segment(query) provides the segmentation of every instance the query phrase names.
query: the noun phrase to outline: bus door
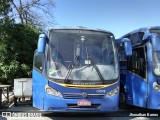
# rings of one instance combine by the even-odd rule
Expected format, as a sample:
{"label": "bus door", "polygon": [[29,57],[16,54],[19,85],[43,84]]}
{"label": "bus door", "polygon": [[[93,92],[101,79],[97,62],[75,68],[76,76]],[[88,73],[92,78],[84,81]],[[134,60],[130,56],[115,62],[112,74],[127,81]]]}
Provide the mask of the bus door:
{"label": "bus door", "polygon": [[121,47],[120,46],[118,50],[119,52],[119,57],[120,71],[120,75],[121,83],[124,87],[125,86],[126,80],[126,57],[124,49]]}
{"label": "bus door", "polygon": [[127,58],[127,67],[126,84],[126,102],[129,104],[142,107],[146,107],[147,99],[147,73],[146,75],[147,69],[146,71],[147,67],[146,56],[146,51],[144,46],[140,46],[142,47],[134,48],[132,50],[132,56],[128,57]]}

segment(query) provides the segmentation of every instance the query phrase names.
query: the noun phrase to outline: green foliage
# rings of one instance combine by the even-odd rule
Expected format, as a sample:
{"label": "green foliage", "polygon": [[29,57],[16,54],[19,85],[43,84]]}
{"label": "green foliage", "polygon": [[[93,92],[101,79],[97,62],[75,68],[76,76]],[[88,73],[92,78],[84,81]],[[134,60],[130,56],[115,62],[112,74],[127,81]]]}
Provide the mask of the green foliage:
{"label": "green foliage", "polygon": [[7,15],[10,9],[10,4],[11,0],[0,0],[0,13],[4,15]]}
{"label": "green foliage", "polygon": [[5,23],[9,21],[9,18],[8,13],[12,11],[11,7],[10,6],[12,0],[0,0],[0,23]]}
{"label": "green foliage", "polygon": [[37,46],[37,42],[39,33],[39,31],[26,25],[20,24],[6,24],[8,25],[4,25],[1,27],[0,38],[0,78],[0,82],[4,83],[13,84],[13,80],[16,78],[20,78],[31,77],[31,73],[33,61],[33,57],[34,51],[35,50]]}
{"label": "green foliage", "polygon": [[0,83],[8,84],[12,84],[13,86],[13,80],[16,78],[20,78],[31,77],[32,66],[33,62],[33,58],[34,50],[36,49],[39,31],[39,30],[33,28],[28,25],[24,24],[18,24],[12,23],[15,21],[10,19],[9,14],[12,10],[11,5],[12,2],[13,4],[13,0],[0,0]]}

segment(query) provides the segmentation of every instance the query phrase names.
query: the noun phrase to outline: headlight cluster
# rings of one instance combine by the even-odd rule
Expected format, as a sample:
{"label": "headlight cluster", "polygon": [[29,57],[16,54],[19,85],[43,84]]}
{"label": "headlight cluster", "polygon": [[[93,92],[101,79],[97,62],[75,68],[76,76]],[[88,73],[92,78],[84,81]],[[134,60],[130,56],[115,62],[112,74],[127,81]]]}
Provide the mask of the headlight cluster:
{"label": "headlight cluster", "polygon": [[158,82],[154,82],[153,84],[153,88],[156,92],[160,92],[160,85],[158,84],[156,83]]}
{"label": "headlight cluster", "polygon": [[63,97],[61,93],[58,91],[52,88],[48,85],[45,85],[45,89],[46,93],[47,93],[54,96],[59,97],[63,98],[61,97]]}
{"label": "headlight cluster", "polygon": [[118,94],[119,90],[119,89],[118,85],[117,87],[106,94],[106,97],[110,97],[115,95]]}
{"label": "headlight cluster", "polygon": [[160,76],[160,64],[156,64],[155,68],[154,69],[154,73],[159,76]]}

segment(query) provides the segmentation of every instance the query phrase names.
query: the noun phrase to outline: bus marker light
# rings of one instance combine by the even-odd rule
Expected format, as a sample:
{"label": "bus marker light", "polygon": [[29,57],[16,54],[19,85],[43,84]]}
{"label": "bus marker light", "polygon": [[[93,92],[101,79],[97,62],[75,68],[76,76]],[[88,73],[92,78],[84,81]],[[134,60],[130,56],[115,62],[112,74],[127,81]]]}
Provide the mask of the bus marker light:
{"label": "bus marker light", "polygon": [[160,85],[158,84],[156,83],[158,82],[154,82],[153,84],[153,88],[156,92],[160,92]]}

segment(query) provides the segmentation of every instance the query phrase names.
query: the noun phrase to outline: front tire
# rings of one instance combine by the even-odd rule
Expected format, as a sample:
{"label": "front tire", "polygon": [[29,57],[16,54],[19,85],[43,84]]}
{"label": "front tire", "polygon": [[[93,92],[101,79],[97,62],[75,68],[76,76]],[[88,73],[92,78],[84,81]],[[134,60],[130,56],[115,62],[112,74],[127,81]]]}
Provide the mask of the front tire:
{"label": "front tire", "polygon": [[[119,106],[120,108],[124,109],[128,108],[127,104],[126,103],[126,94],[124,90],[125,89],[120,89],[120,93]],[[121,86],[121,88],[122,88],[122,87]]]}
{"label": "front tire", "polygon": [[14,105],[17,106],[17,97],[14,97]]}

